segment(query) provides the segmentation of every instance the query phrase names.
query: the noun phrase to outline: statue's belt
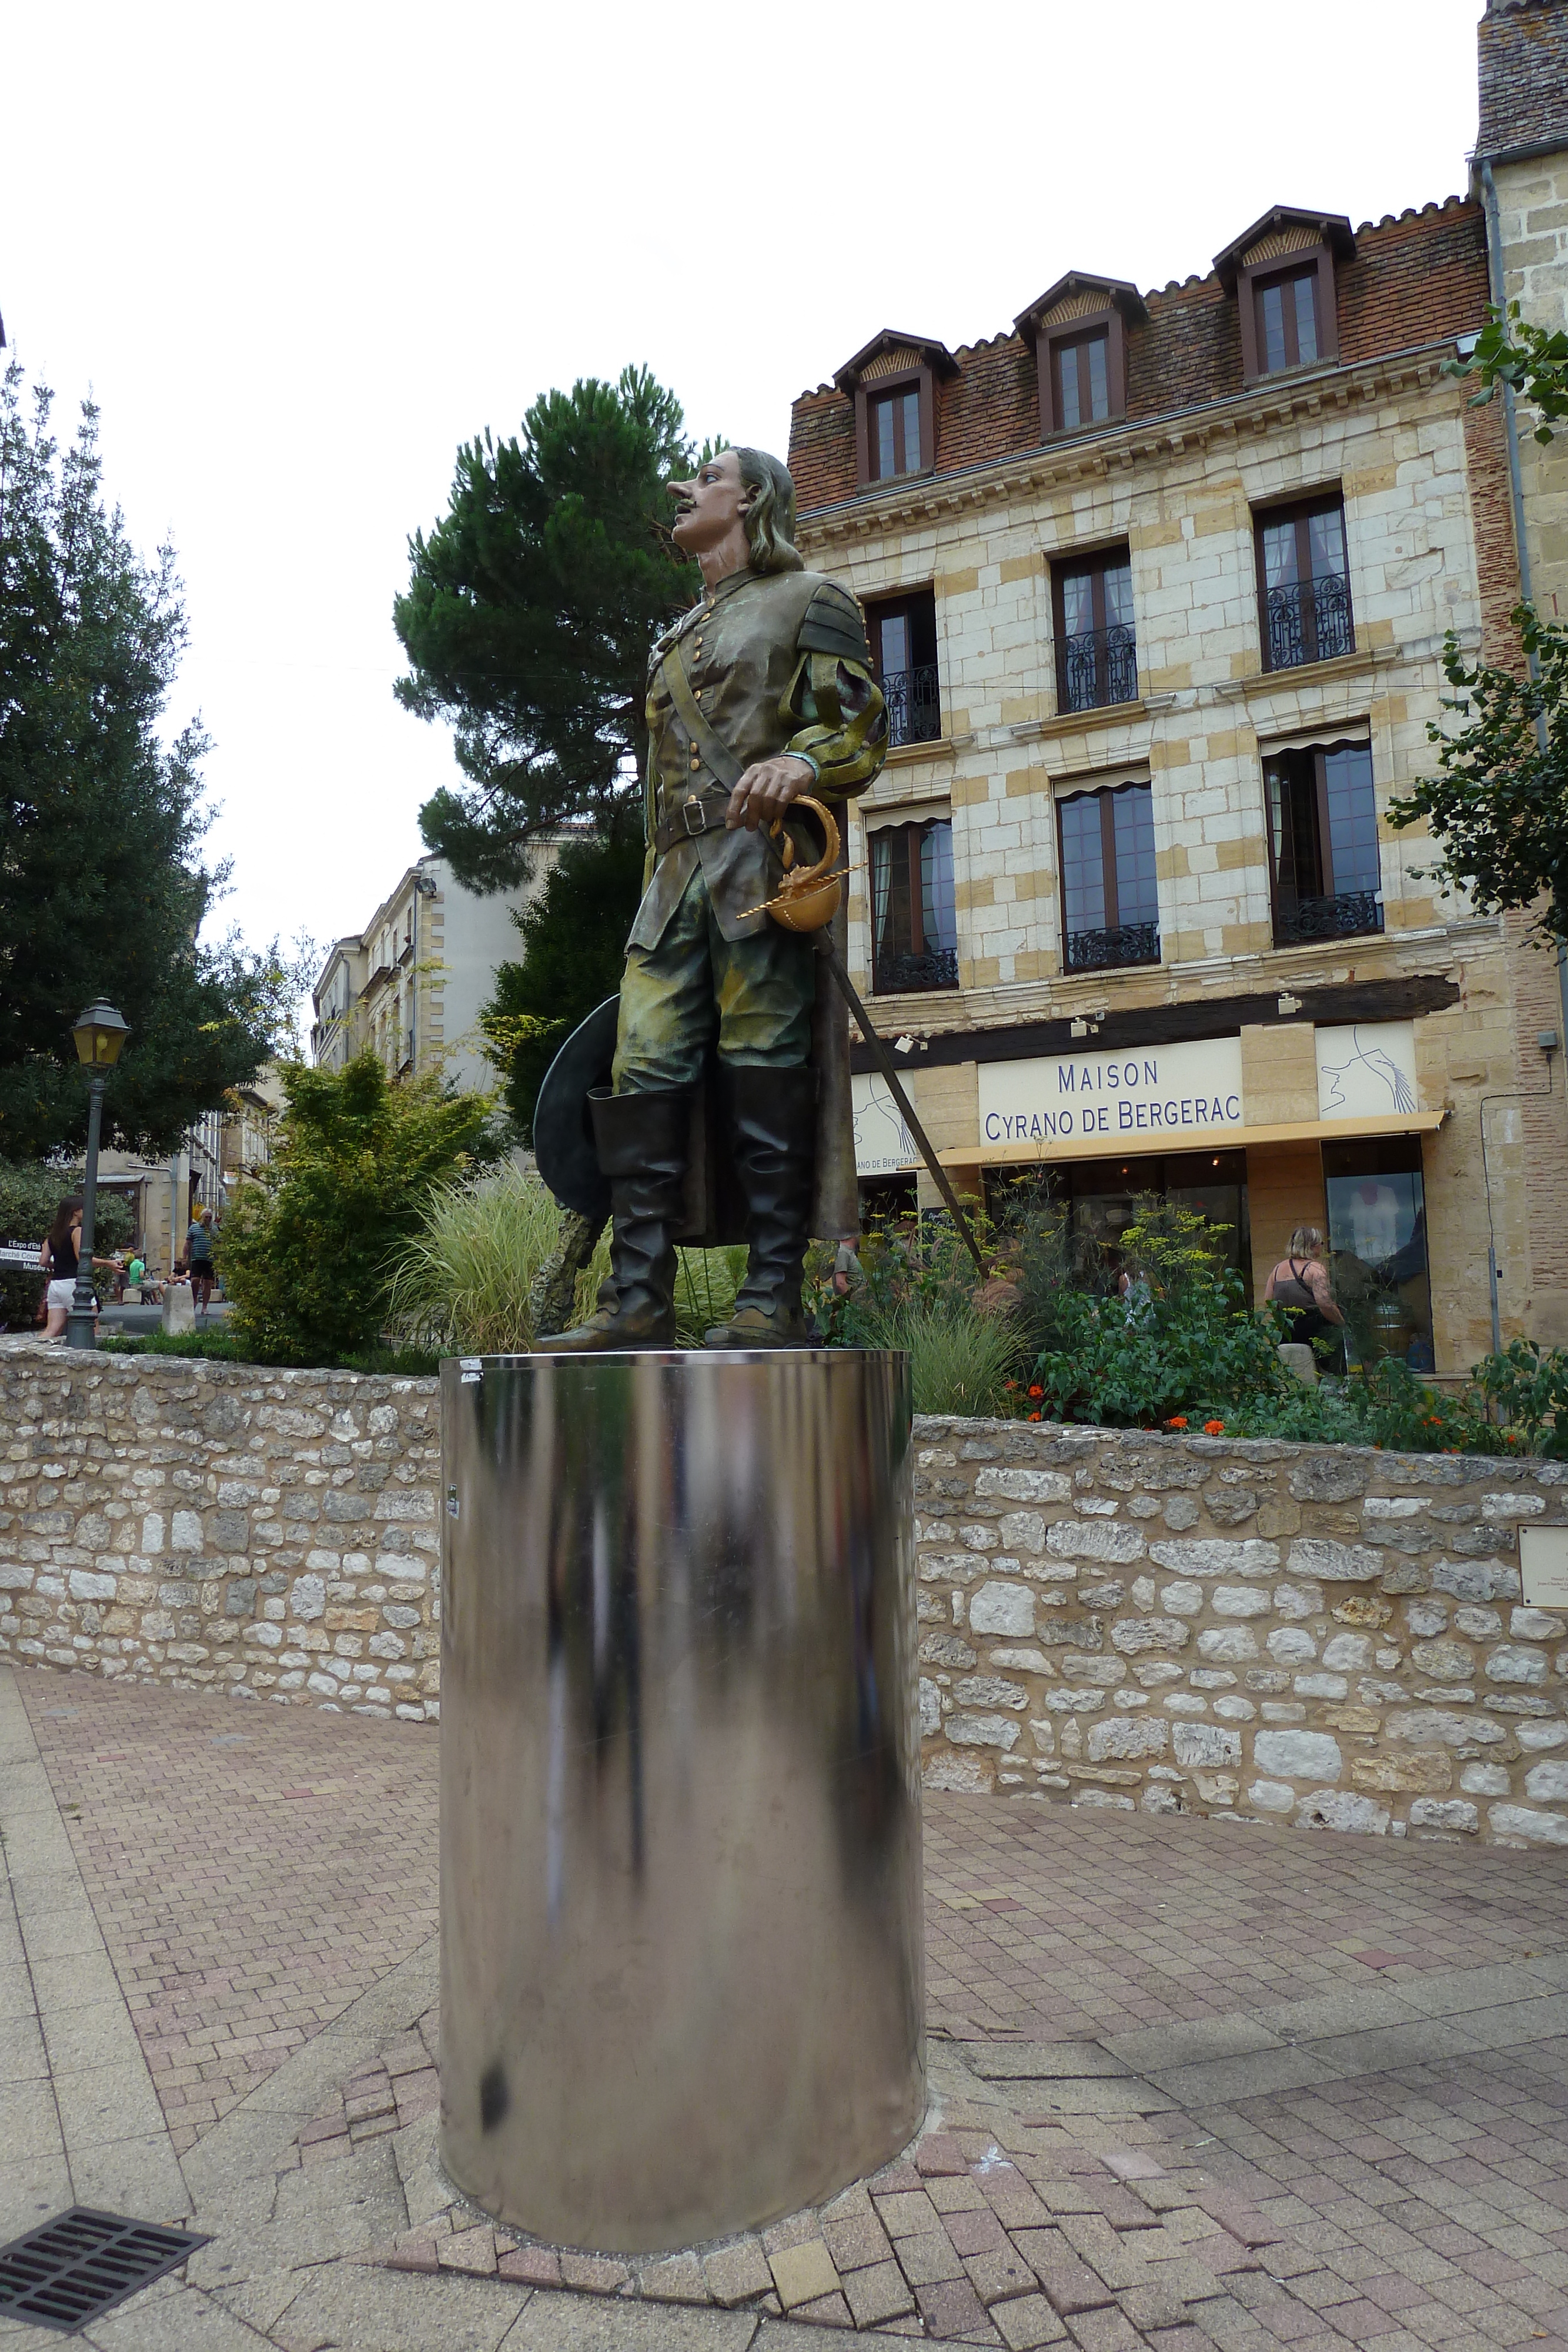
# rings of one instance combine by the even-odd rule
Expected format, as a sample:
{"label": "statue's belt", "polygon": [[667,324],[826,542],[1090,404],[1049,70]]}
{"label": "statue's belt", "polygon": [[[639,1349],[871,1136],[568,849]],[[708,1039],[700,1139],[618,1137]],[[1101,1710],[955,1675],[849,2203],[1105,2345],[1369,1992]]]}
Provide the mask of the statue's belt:
{"label": "statue's belt", "polygon": [[668,811],[655,824],[653,845],[660,857],[685,840],[696,840],[706,832],[723,829],[729,794],[710,790],[692,794]]}

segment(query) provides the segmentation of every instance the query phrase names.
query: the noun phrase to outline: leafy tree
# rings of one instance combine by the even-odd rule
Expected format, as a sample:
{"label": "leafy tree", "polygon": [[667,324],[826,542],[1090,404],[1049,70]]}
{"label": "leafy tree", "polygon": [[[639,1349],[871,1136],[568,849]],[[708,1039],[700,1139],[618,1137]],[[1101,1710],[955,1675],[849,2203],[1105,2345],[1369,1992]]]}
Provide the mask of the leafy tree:
{"label": "leafy tree", "polygon": [[627,367],[614,385],[591,378],[544,394],[527,411],[520,436],[496,442],[489,431],[460,449],[448,514],[410,541],[411,580],[392,615],[412,667],[395,691],[411,711],[453,722],[463,786],[437,792],[420,813],[423,838],[471,888],[493,892],[524,878],[530,842],[568,819],[588,817],[607,833],[639,793],[647,647],[658,626],[694,600],[701,579],[672,546],[665,480],[699,464],[678,401],[644,370]]}
{"label": "leafy tree", "polygon": [[1465,361],[1446,361],[1442,373],[1479,383],[1480,389],[1472,396],[1471,406],[1486,405],[1504,384],[1518,397],[1529,401],[1539,413],[1531,436],[1542,446],[1552,443],[1556,426],[1568,419],[1568,332],[1547,331],[1522,319],[1517,299],[1501,310],[1489,305],[1487,323],[1478,335],[1472,354]]}
{"label": "leafy tree", "polygon": [[37,388],[26,415],[21,372],[13,362],[0,383],[0,1152],[20,1161],[84,1138],[88,1101],[68,1027],[99,995],[116,1003],[133,1032],[106,1096],[106,1135],[129,1147],[162,1151],[231,1086],[248,1080],[269,1056],[292,1012],[295,981],[277,950],[251,954],[232,940],[210,950],[196,941],[224,871],[202,863],[201,729],[188,725],[166,750],[158,732],[186,634],[172,551],[164,546],[150,566],[130,547],[120,513],[104,505],[95,409],[86,404],[75,440],[63,453],[49,432],[50,394]]}
{"label": "leafy tree", "polygon": [[1413,870],[1437,881],[1445,895],[1463,886],[1482,913],[1535,908],[1540,941],[1568,933],[1568,626],[1545,622],[1523,604],[1511,615],[1529,669],[1525,677],[1490,665],[1468,666],[1452,633],[1445,641],[1444,668],[1456,698],[1446,706],[1467,722],[1453,735],[1431,722],[1427,733],[1438,749],[1438,773],[1420,780],[1406,797],[1389,803],[1388,822],[1397,829],[1428,818],[1441,855],[1433,866]]}
{"label": "leafy tree", "polygon": [[337,1072],[293,1064],[282,1071],[286,1100],[277,1148],[262,1183],[247,1189],[228,1211],[215,1254],[237,1339],[261,1360],[294,1365],[329,1362],[378,1345],[387,1316],[398,1255],[417,1231],[433,1190],[494,1155],[486,1132],[493,1103],[487,1095],[446,1093],[433,1076],[392,1085],[379,1058],[368,1051]]}
{"label": "leafy tree", "polygon": [[608,835],[570,844],[561,853],[535,901],[513,916],[523,942],[523,959],[498,966],[494,994],[479,1017],[491,1057],[504,1073],[504,1098],[523,1139],[531,1142],[531,1119],[540,1084],[557,1049],[574,1026],[620,986],[626,936],[640,896],[643,861],[642,842],[622,826]]}

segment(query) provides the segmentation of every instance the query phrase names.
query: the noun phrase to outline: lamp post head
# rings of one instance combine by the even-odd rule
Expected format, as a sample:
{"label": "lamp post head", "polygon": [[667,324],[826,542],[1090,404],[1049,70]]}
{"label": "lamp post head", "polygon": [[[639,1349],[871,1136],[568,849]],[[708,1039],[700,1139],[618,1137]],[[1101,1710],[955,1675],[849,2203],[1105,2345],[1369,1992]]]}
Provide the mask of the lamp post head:
{"label": "lamp post head", "polygon": [[124,1039],[130,1031],[130,1025],[114,1007],[100,1000],[87,1008],[73,1025],[72,1034],[80,1063],[97,1072],[112,1066],[118,1060]]}

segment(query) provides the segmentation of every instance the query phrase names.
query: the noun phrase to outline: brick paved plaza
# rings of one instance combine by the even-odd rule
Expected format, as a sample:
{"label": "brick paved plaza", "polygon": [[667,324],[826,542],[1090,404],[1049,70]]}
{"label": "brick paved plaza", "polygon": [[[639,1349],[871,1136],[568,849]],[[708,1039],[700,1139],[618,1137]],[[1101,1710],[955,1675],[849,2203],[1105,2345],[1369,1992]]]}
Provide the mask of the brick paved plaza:
{"label": "brick paved plaza", "polygon": [[[1298,1832],[946,1793],[926,1798],[931,2117],[910,2159],[827,2208],[723,2246],[632,2265],[526,2245],[456,2204],[436,2168],[436,1735],[433,1727],[0,1670],[0,1819],[9,1890],[0,1909],[0,2238],[17,2234],[76,2200],[211,2232],[189,2263],[88,2329],[104,2352],[285,2352],[686,2347],[810,2352],[824,2326],[966,2344],[1112,2352],[1374,2346],[1380,2352],[1568,2341],[1568,1854]],[[0,2320],[3,2352],[62,2339]]]}

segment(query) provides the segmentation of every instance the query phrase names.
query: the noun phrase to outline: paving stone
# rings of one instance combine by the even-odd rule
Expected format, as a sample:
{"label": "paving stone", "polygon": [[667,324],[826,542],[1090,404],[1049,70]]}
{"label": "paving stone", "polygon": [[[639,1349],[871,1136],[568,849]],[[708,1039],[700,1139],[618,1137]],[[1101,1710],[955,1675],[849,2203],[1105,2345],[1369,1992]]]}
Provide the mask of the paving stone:
{"label": "paving stone", "polygon": [[821,2232],[841,2275],[890,2259],[893,2246],[880,2222],[873,2215],[831,2221],[824,2215]]}
{"label": "paving stone", "polygon": [[783,2307],[788,2311],[801,2303],[838,2292],[841,2282],[828,2249],[821,2238],[814,2238],[794,2246],[787,2247],[768,2256],[774,2282]]}
{"label": "paving stone", "polygon": [[[759,2242],[751,2237],[706,2255],[702,2264],[707,2291],[715,2301],[728,2307],[768,2291],[773,2274]],[[841,2228],[855,2226],[841,2223]]]}
{"label": "paving stone", "polygon": [[1068,2330],[1044,2296],[1036,2293],[994,2305],[988,2315],[1010,2352],[1035,2352],[1035,2347],[1069,2342]]}
{"label": "paving stone", "polygon": [[915,2311],[915,2296],[898,2263],[891,2261],[854,2272],[846,2278],[843,2290],[857,2327],[869,2327]]}

